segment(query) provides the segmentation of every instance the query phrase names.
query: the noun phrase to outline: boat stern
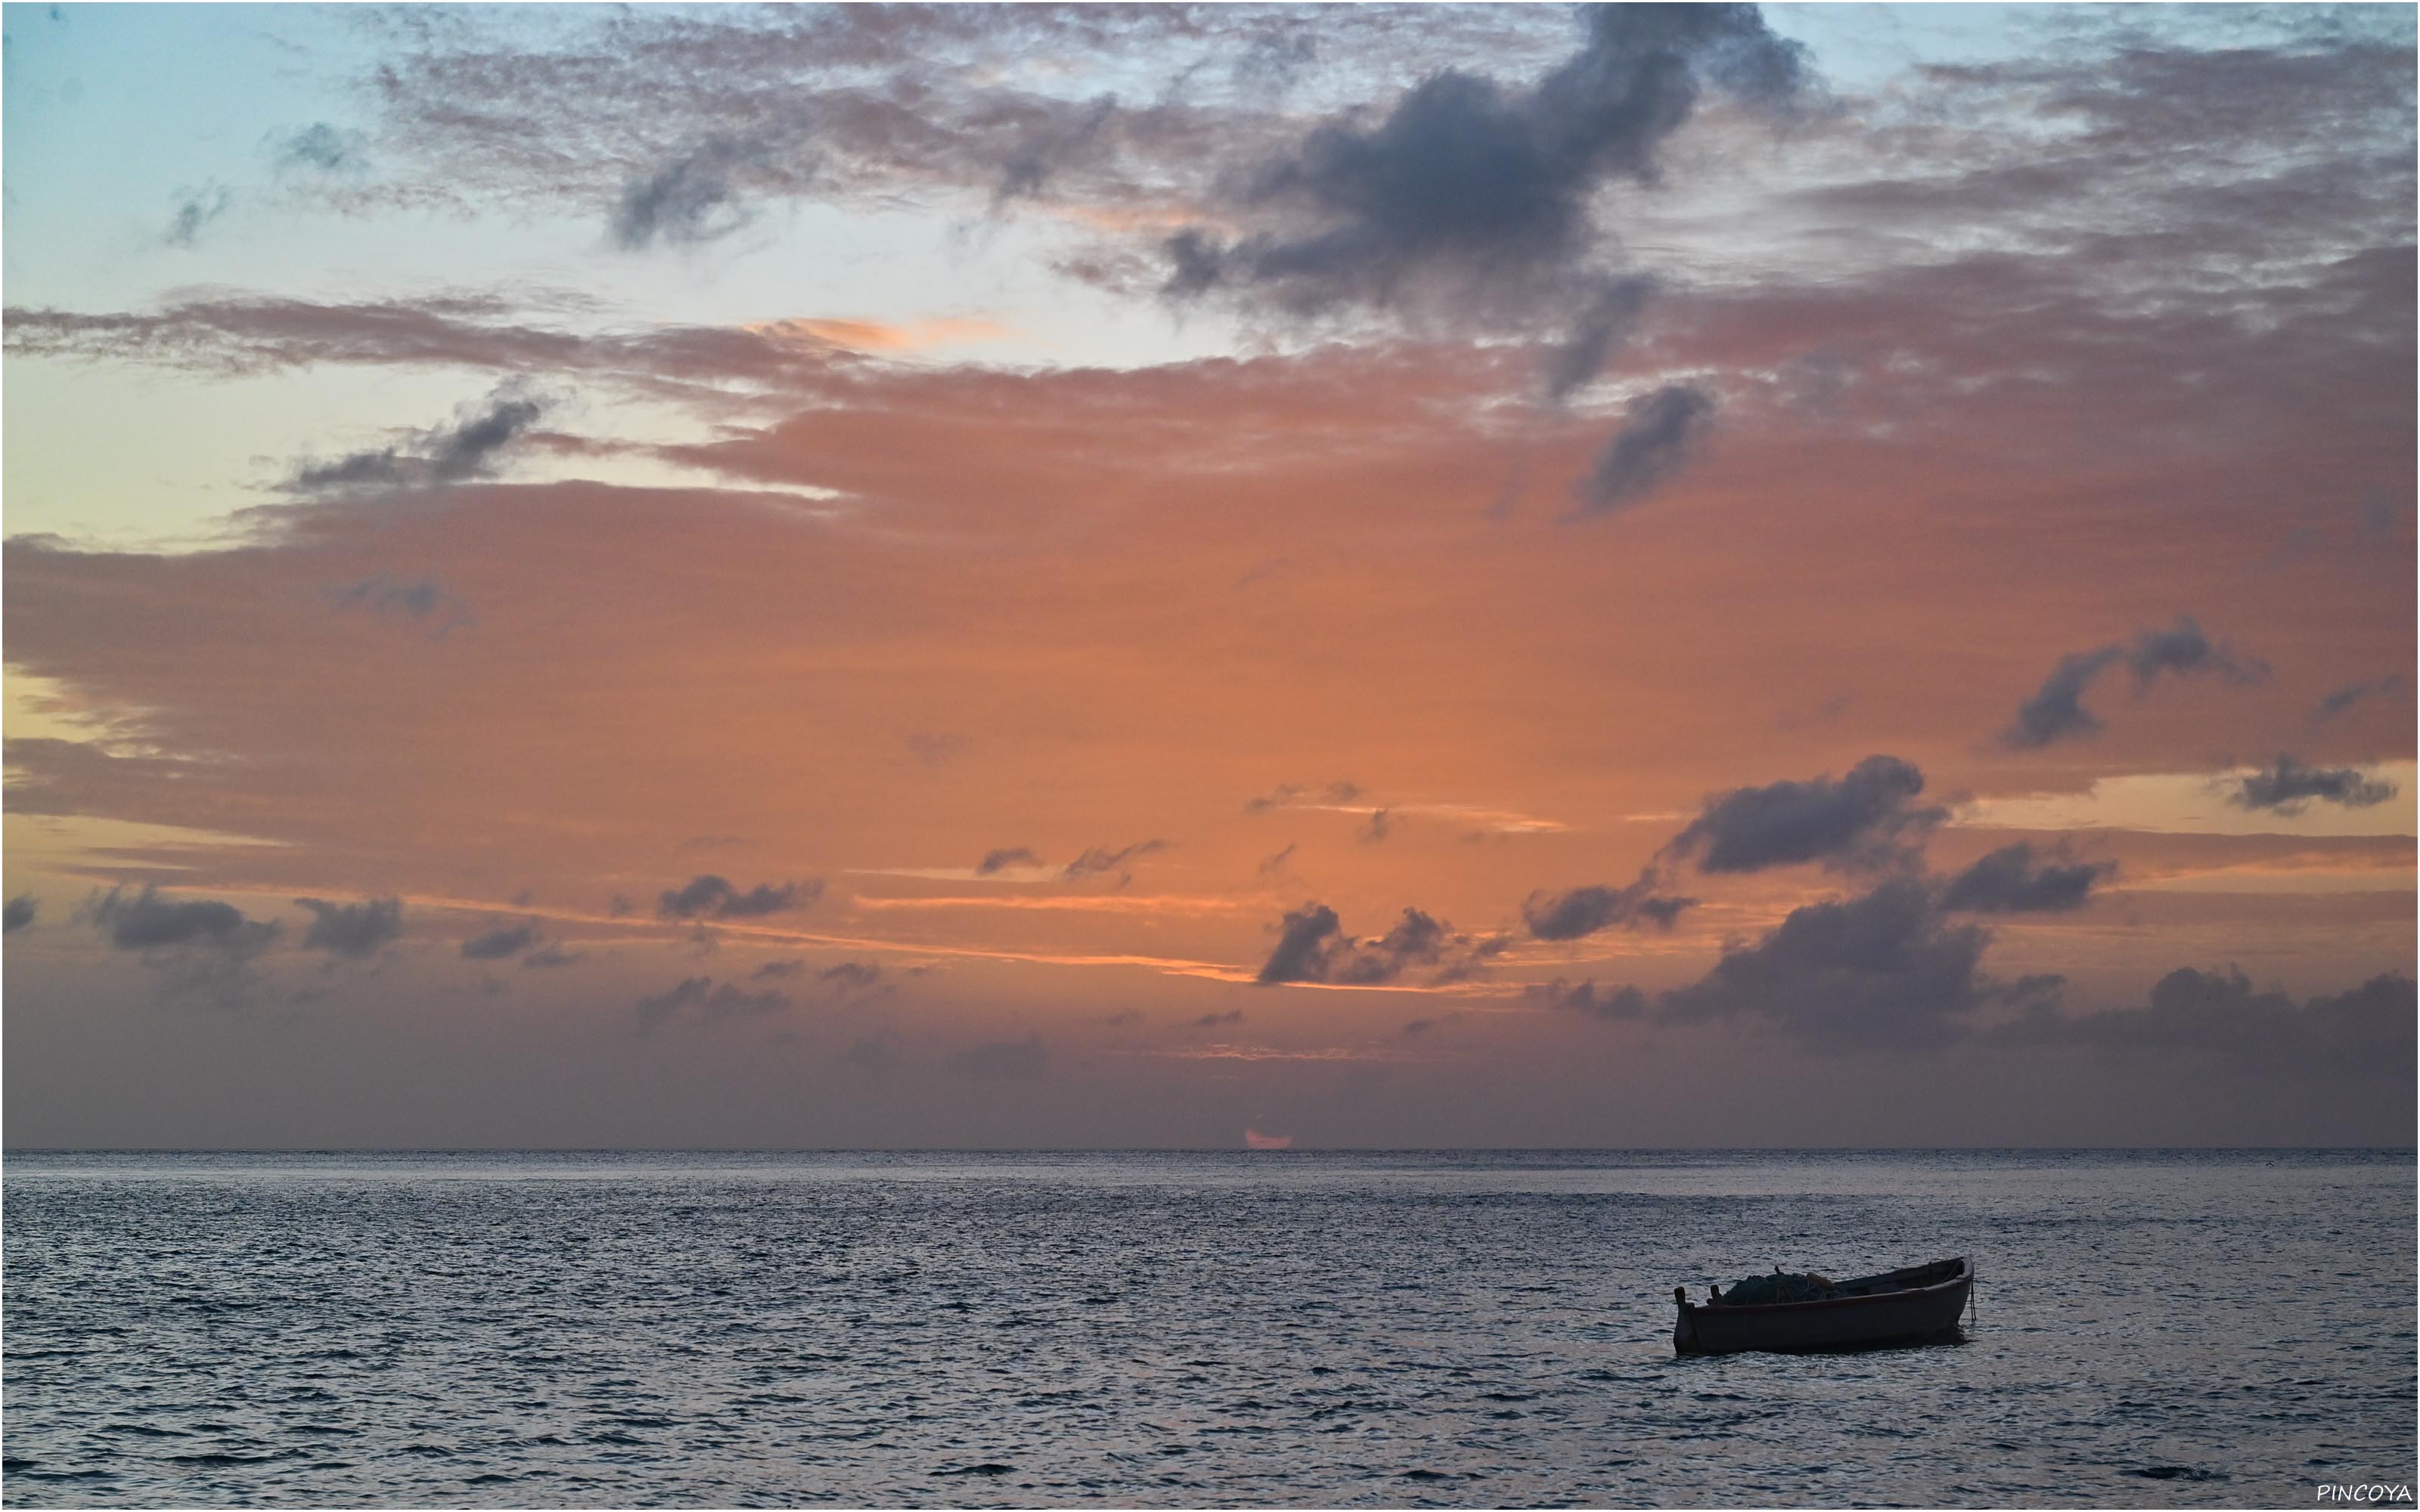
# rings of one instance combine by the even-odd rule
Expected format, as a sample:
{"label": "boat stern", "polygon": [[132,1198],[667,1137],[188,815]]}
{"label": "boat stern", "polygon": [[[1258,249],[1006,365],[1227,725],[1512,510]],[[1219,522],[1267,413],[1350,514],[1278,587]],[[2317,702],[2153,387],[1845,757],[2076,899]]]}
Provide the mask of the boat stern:
{"label": "boat stern", "polygon": [[1694,1323],[1695,1307],[1687,1299],[1685,1288],[1675,1288],[1674,1294],[1677,1315],[1673,1336],[1675,1355],[1685,1355],[1699,1352],[1697,1333]]}

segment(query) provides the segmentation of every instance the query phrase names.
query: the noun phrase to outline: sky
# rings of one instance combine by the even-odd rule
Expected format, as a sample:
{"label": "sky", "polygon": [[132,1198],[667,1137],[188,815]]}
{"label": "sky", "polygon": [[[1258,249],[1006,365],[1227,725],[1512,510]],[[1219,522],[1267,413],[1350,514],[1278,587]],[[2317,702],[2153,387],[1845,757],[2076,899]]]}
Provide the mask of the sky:
{"label": "sky", "polygon": [[9,5],[0,52],[6,716],[5,1140],[8,1147],[1427,1147],[2409,1145],[2414,1109],[2414,12],[2410,7],[453,8]]}

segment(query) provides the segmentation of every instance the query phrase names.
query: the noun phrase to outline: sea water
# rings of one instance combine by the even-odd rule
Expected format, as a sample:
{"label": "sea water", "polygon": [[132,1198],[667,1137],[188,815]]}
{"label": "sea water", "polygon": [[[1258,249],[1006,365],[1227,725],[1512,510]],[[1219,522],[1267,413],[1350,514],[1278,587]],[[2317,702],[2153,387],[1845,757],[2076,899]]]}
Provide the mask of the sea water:
{"label": "sea water", "polygon": [[[5,1164],[5,1504],[232,1504],[1535,1505],[1886,1504],[2313,1504],[2319,1486],[2411,1481],[2415,1454],[2414,1165],[2410,1151],[1410,1153],[270,1154],[12,1153]],[[1844,1276],[1961,1254],[1980,1276],[1968,1342],[1825,1357],[1673,1358],[1671,1291],[1779,1267]]]}

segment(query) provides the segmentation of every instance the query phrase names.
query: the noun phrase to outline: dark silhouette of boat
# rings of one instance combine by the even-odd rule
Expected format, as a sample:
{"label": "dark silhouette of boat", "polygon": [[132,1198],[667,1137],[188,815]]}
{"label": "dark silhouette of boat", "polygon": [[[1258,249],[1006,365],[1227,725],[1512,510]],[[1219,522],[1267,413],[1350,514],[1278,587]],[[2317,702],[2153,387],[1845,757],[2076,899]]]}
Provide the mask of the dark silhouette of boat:
{"label": "dark silhouette of boat", "polygon": [[1678,1314],[1673,1338],[1676,1354],[1713,1354],[1752,1351],[1804,1352],[1850,1350],[1958,1339],[1959,1320],[1970,1303],[1974,1273],[1962,1256],[1809,1288],[1818,1293],[1808,1300],[1729,1302],[1716,1292],[1707,1304],[1691,1304],[1683,1288],[1674,1288]]}

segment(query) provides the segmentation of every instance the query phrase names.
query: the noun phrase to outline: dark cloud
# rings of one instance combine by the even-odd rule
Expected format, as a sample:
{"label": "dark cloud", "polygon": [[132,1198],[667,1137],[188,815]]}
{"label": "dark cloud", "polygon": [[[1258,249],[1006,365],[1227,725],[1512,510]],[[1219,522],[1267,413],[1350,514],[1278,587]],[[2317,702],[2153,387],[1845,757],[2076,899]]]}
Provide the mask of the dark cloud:
{"label": "dark cloud", "polygon": [[[2180,969],[2154,987],[2149,1008],[2067,1014],[2055,1006],[2066,983],[2054,975],[1996,981],[1978,969],[1990,934],[1977,925],[1949,925],[1933,889],[1916,878],[1888,879],[1866,896],[1800,907],[1753,946],[1732,947],[1700,981],[1651,996],[1635,987],[1558,980],[1526,989],[1528,1000],[1608,1020],[1682,1024],[1737,1018],[1777,1030],[1822,1050],[1933,1048],[1964,1040],[2002,1046],[2070,1045],[2170,1057],[2196,1053],[2226,1058],[2248,1070],[2291,1069],[2371,1072],[2408,1082],[2414,1067],[2414,983],[2400,974],[2382,975],[2343,994],[2313,997],[2299,1008],[2283,991],[2255,991],[2244,974]],[[1986,1027],[1973,1023],[1975,1011],[1993,1005],[2018,1010],[2015,1016]]]}
{"label": "dark cloud", "polygon": [[1190,226],[1165,244],[1171,270],[1164,291],[1179,299],[1224,291],[1306,315],[1349,305],[1382,307],[1500,298],[1565,283],[1599,239],[1591,207],[1598,188],[1617,178],[1654,183],[1662,144],[1691,116],[1702,86],[1711,84],[1754,108],[1786,114],[1812,86],[1804,50],[1773,35],[1752,5],[1602,6],[1585,11],[1582,48],[1529,89],[1512,89],[1455,68],[1431,74],[1373,125],[1352,117],[1330,120],[1263,165],[1237,195],[1233,213],[1252,228],[1232,243]]}
{"label": "dark cloud", "polygon": [[472,622],[468,606],[433,579],[401,579],[380,571],[356,582],[336,585],[328,590],[331,602],[339,612],[359,609],[380,618],[397,618],[427,623],[431,638],[441,639],[457,626]]}
{"label": "dark cloud", "polygon": [[1608,1020],[1648,1020],[1668,1025],[1741,1018],[1825,1050],[1932,1048],[1967,1035],[1968,1014],[1986,1004],[2037,1004],[2056,992],[2060,979],[2032,976],[2005,985],[1981,973],[1978,963],[1991,935],[1979,926],[1948,923],[1931,884],[1915,877],[1893,877],[1864,896],[1801,906],[1753,945],[1733,945],[1699,981],[1651,996],[1636,987],[1560,980],[1526,991],[1531,1000]]}
{"label": "dark cloud", "polygon": [[702,874],[677,889],[668,889],[659,895],[657,911],[660,918],[685,919],[760,917],[812,905],[822,895],[823,884],[816,880],[762,884],[743,892],[721,875]]}
{"label": "dark cloud", "polygon": [[1900,865],[1948,814],[1944,808],[1915,805],[1926,783],[1919,769],[1900,758],[1879,754],[1868,757],[1839,779],[1824,777],[1730,791],[1711,797],[1698,817],[1667,846],[1667,856],[1694,858],[1706,872],[1748,872],[1777,866],[1815,861],[1840,871]]}
{"label": "dark cloud", "polygon": [[1711,393],[1696,386],[1673,383],[1638,396],[1627,406],[1624,422],[1603,451],[1590,474],[1573,485],[1578,514],[1600,515],[1635,505],[1675,474],[1691,458],[1711,424],[1716,403]]}
{"label": "dark cloud", "polygon": [[2408,494],[2399,496],[2381,489],[2374,489],[2366,493],[2359,502],[2356,511],[2361,532],[2366,537],[2376,538],[2392,533],[2414,507],[2413,501]]}
{"label": "dark cloud", "polygon": [[401,486],[423,471],[414,465],[418,459],[403,455],[392,447],[350,454],[334,462],[307,464],[298,469],[286,486],[298,491],[343,489],[359,486]]}
{"label": "dark cloud", "polygon": [[2375,133],[2410,108],[2412,86],[2404,63],[2409,33],[2368,32],[2346,15],[2312,11],[2298,35],[2257,45],[2228,44],[2214,49],[2158,44],[2139,33],[2106,59],[2039,56],[1993,64],[1943,66],[1939,77],[2038,90],[2043,107],[2076,117],[2094,145],[2125,148],[2157,147],[2163,157],[2214,148],[2217,157],[2251,145],[2288,142],[2299,147],[2334,145],[2350,131]]}
{"label": "dark cloud", "polygon": [[4,909],[0,909],[0,933],[12,933],[30,926],[34,922],[39,907],[37,899],[32,894],[21,894],[8,900]]}
{"label": "dark cloud", "polygon": [[2390,674],[2373,681],[2354,684],[2334,690],[2321,699],[2311,714],[2311,723],[2318,724],[2332,719],[2368,697],[2393,691],[2404,684],[2405,679],[2398,674]]}
{"label": "dark cloud", "polygon": [[859,961],[845,961],[817,972],[817,980],[825,985],[836,995],[845,995],[851,993],[870,993],[884,984],[886,977],[881,965],[874,963]]}
{"label": "dark cloud", "polygon": [[[338,203],[469,206],[500,198],[566,207],[609,206],[616,239],[638,244],[711,238],[746,221],[756,203],[811,195],[854,208],[1043,190],[1094,205],[1158,205],[1172,193],[1191,199],[1207,162],[1233,147],[1238,128],[1255,144],[1274,139],[1278,127],[1221,102],[1186,103],[1171,88],[1157,105],[1117,107],[1059,92],[1087,76],[1146,88],[1151,76],[1234,64],[1270,20],[1133,8],[1114,15],[1034,7],[960,14],[941,8],[736,10],[679,17],[598,12],[545,37],[472,20],[395,35],[381,60],[377,92],[400,171]],[[1284,28],[1337,30],[1352,22],[1294,14]]]}
{"label": "dark cloud", "polygon": [[357,452],[332,462],[307,465],[299,469],[285,486],[296,492],[323,492],[372,486],[393,487],[458,482],[488,474],[498,455],[541,418],[549,403],[515,379],[500,386],[480,405],[458,411],[454,424],[423,433],[411,453],[392,447]]}
{"label": "dark cloud", "polygon": [[994,206],[1039,194],[1054,174],[1093,155],[1101,144],[1103,131],[1118,109],[1114,97],[1101,97],[1080,107],[1063,112],[1053,112],[1039,122],[1007,154],[994,194]]}
{"label": "dark cloud", "polygon": [[2301,764],[2290,754],[2280,754],[2273,768],[2246,777],[2228,801],[2245,809],[2272,810],[2288,816],[2300,813],[2312,799],[2351,809],[2368,807],[2390,800],[2399,791],[2394,784],[2370,779],[2355,768],[2324,769]]}
{"label": "dark cloud", "polygon": [[759,1018],[767,1013],[786,1013],[791,1006],[788,994],[768,989],[752,993],[730,982],[722,982],[699,1004],[699,1012],[706,1018]]}
{"label": "dark cloud", "polygon": [[1274,877],[1284,873],[1296,848],[1295,842],[1290,842],[1280,851],[1263,859],[1256,870],[1262,877]]}
{"label": "dark cloud", "polygon": [[657,243],[698,244],[718,239],[743,227],[752,217],[739,199],[742,181],[753,171],[763,171],[777,148],[768,141],[716,133],[625,183],[608,224],[613,241],[626,251],[640,251]]}
{"label": "dark cloud", "polygon": [[962,755],[970,748],[970,743],[965,736],[947,733],[913,733],[905,737],[912,752],[924,764],[936,766],[945,764]]}
{"label": "dark cloud", "polygon": [[271,138],[274,165],[282,171],[303,170],[330,174],[357,174],[366,169],[365,138],[363,132],[340,129],[323,121]]}
{"label": "dark cloud", "polygon": [[1991,852],[1950,880],[1943,892],[1942,906],[1948,911],[1993,913],[2066,911],[2083,906],[2095,884],[2116,872],[2115,862],[2073,862],[2061,856],[2039,858],[2031,843],[2021,842]]}
{"label": "dark cloud", "polygon": [[804,963],[798,960],[783,960],[765,963],[750,973],[749,980],[783,980],[797,978],[804,969]]}
{"label": "dark cloud", "polygon": [[1231,78],[1240,92],[1273,97],[1283,96],[1320,56],[1319,39],[1311,33],[1281,23],[1283,29],[1268,31],[1252,38],[1235,58],[1230,67]]}
{"label": "dark cloud", "polygon": [[542,936],[536,926],[525,923],[518,925],[501,925],[465,940],[460,947],[460,955],[466,960],[499,960],[518,955],[540,943]]}
{"label": "dark cloud", "polygon": [[249,940],[264,943],[277,932],[275,923],[251,923],[235,906],[217,901],[171,902],[158,896],[156,887],[147,885],[140,893],[129,898],[116,887],[92,905],[91,916],[115,948],[136,950],[194,945],[227,945]]}
{"label": "dark cloud", "polygon": [[1131,874],[1123,870],[1127,862],[1167,849],[1165,841],[1151,839],[1116,849],[1093,846],[1066,865],[1062,872],[1063,880],[1076,880],[1113,872],[1118,873],[1120,887],[1131,881]]}
{"label": "dark cloud", "polygon": [[1212,1027],[1241,1023],[1245,1016],[1242,1010],[1236,1009],[1222,1012],[1205,1013],[1193,1021],[1196,1027]]}
{"label": "dark cloud", "polygon": [[1704,873],[1741,873],[1814,861],[1839,872],[1870,872],[1910,865],[1933,828],[1947,819],[1947,810],[1916,803],[1926,783],[1919,769],[1900,758],[1876,753],[1837,779],[1827,775],[1716,793],[1634,882],[1621,887],[1594,884],[1562,892],[1535,891],[1523,903],[1523,920],[1533,938],[1573,940],[1612,926],[1669,928],[1698,900],[1668,893],[1670,863],[1692,859]]}
{"label": "dark cloud", "polygon": [[1534,891],[1523,902],[1523,920],[1533,938],[1559,941],[1579,938],[1615,925],[1669,930],[1682,913],[1698,903],[1696,899],[1660,894],[1661,880],[1652,870],[1626,887],[1588,886],[1559,893]]}
{"label": "dark cloud", "polygon": [[637,1032],[644,1037],[677,1020],[704,1024],[766,1016],[786,1011],[796,1006],[786,994],[771,989],[751,992],[730,981],[717,985],[711,977],[700,976],[685,979],[664,992],[642,998],[636,1007]]}
{"label": "dark cloud", "polygon": [[1250,799],[1245,805],[1244,811],[1249,814],[1260,814],[1282,809],[1309,805],[1349,805],[1362,796],[1362,790],[1349,779],[1340,779],[1323,786],[1313,787],[1289,783],[1281,785],[1269,794]]}
{"label": "dark cloud", "polygon": [[401,930],[401,905],[399,898],[373,899],[355,904],[337,904],[315,898],[299,898],[296,903],[315,916],[301,943],[304,947],[352,959],[365,958],[399,937]]}
{"label": "dark cloud", "polygon": [[2119,648],[2111,646],[2063,656],[2039,689],[2020,705],[2013,723],[2002,735],[2003,743],[2017,748],[2037,748],[2060,739],[2088,734],[2102,729],[2101,721],[2081,706],[2082,696],[2104,669],[2119,658]]}
{"label": "dark cloud", "polygon": [[1022,846],[996,849],[986,853],[976,868],[978,874],[989,875],[1012,867],[1037,868],[1042,864],[1036,855],[1030,849]]}
{"label": "dark cloud", "polygon": [[2175,627],[2142,631],[2124,648],[2126,663],[2134,675],[2138,689],[2149,686],[2162,671],[2181,674],[2213,671],[2239,685],[2257,682],[2269,674],[2267,665],[2212,642],[2190,617],[2180,615]]}
{"label": "dark cloud", "polygon": [[584,959],[585,952],[566,950],[558,945],[548,944],[524,955],[520,964],[526,969],[553,969],[567,966]]}
{"label": "dark cloud", "polygon": [[545,400],[509,388],[490,395],[484,409],[449,429],[435,433],[427,458],[429,473],[439,481],[455,481],[487,472],[491,457],[536,422],[545,410]]}
{"label": "dark cloud", "polygon": [[1628,340],[1656,287],[1655,281],[1643,275],[1608,280],[1584,309],[1567,338],[1550,352],[1545,365],[1544,383],[1548,400],[1559,404],[1593,380]]}
{"label": "dark cloud", "polygon": [[242,1006],[254,997],[258,985],[251,971],[252,962],[273,943],[281,930],[277,921],[252,921],[230,904],[215,901],[169,902],[149,884],[132,897],[116,887],[92,903],[85,912],[114,948],[137,952],[147,965],[161,973],[161,988],[169,995],[205,996],[229,1009]]}
{"label": "dark cloud", "polygon": [[711,977],[701,976],[684,980],[665,992],[643,997],[636,1006],[635,1014],[641,1034],[650,1033],[680,1013],[683,1010],[702,1002],[713,984]]}
{"label": "dark cloud", "polygon": [[1374,984],[1393,980],[1410,966],[1437,964],[1450,934],[1449,929],[1425,912],[1408,907],[1387,933],[1371,941],[1352,942],[1346,950],[1331,952],[1327,961],[1328,974],[1325,980],[1354,984]]}
{"label": "dark cloud", "polygon": [[1775,717],[1776,730],[1787,732],[1830,724],[1839,719],[1854,701],[1854,695],[1839,692],[1810,704],[1784,710]]}
{"label": "dark cloud", "polygon": [[1163,246],[1171,268],[1161,291],[1171,298],[1186,299],[1201,296],[1218,286],[1226,279],[1230,251],[1212,235],[1193,226],[1174,232]]}
{"label": "dark cloud", "polygon": [[1495,934],[1483,936],[1456,935],[1450,940],[1446,957],[1430,980],[1431,985],[1440,985],[1484,977],[1489,964],[1512,947],[1510,935]]}
{"label": "dark cloud", "polygon": [[1357,837],[1362,843],[1381,843],[1389,839],[1391,832],[1391,810],[1381,808],[1373,810]]}
{"label": "dark cloud", "polygon": [[1360,940],[1342,933],[1338,916],[1327,906],[1314,903],[1284,915],[1279,926],[1280,940],[1255,978],[1263,986],[1296,981],[1371,986],[1393,981],[1414,967],[1436,967],[1436,980],[1460,980],[1475,973],[1482,963],[1502,951],[1507,943],[1501,936],[1477,937],[1458,933],[1424,911],[1408,907],[1386,934]]}
{"label": "dark cloud", "polygon": [[2231,1061],[2247,1071],[2302,1070],[2376,1076],[2408,1086],[2413,1073],[2415,1025],[2420,1010],[2412,980],[2399,974],[2381,975],[2344,993],[2314,997],[2299,1006],[2280,989],[2256,991],[2245,974],[2231,967],[2225,975],[2183,967],[2164,978],[2150,992],[2148,1008],[2103,1011],[2070,1016],[2039,1007],[1992,1033],[1995,1043],[2027,1045],[2075,1045],[2165,1057],[2199,1054]]}
{"label": "dark cloud", "polygon": [[1819,1048],[1925,1048],[1944,1044],[1964,1033],[1963,1014],[2011,991],[1995,987],[1978,968],[1990,934],[1978,926],[1947,924],[1929,886],[1916,878],[1890,878],[1862,897],[1802,906],[1753,946],[1730,949],[1701,980],[1660,995],[1660,1018],[1676,1023],[1741,1018],[1777,1029]]}
{"label": "dark cloud", "polygon": [[973,1078],[990,1080],[1027,1080],[1040,1076],[1047,1067],[1049,1052],[1038,1034],[1029,1034],[1024,1040],[980,1043],[949,1057],[951,1067]]}
{"label": "dark cloud", "polygon": [[2038,691],[2022,703],[2011,725],[2000,736],[2004,744],[2016,748],[2038,748],[2063,739],[2083,737],[2102,729],[2101,720],[2083,705],[2082,699],[2103,671],[2122,664],[2133,673],[2138,696],[2164,672],[2185,677],[2209,672],[2240,686],[2259,682],[2269,674],[2267,664],[2210,640],[2192,618],[2181,615],[2173,628],[2143,630],[2132,640],[2062,656]]}
{"label": "dark cloud", "polygon": [[1525,998],[1559,1010],[1579,1012],[1607,1020],[1632,1020],[1644,1017],[1649,1010],[1649,999],[1637,987],[1628,985],[1601,987],[1592,980],[1575,984],[1558,977],[1552,983],[1529,985],[1524,992]]}
{"label": "dark cloud", "polygon": [[[2411,128],[2410,36],[2360,39],[2312,11],[2314,25],[2295,39],[2232,38],[2182,46],[2179,37],[2101,35],[2102,47],[2054,58],[2048,52],[1997,65],[1925,67],[1909,79],[1928,98],[1926,118],[1976,124],[1949,152],[1875,153],[1869,179],[1811,185],[1789,197],[1869,245],[1944,244],[1948,237],[2025,253],[2082,294],[2115,307],[2152,282],[2177,291],[2266,284],[2280,296],[2351,249],[2410,246],[2409,209],[2373,189],[2381,174],[2403,172]],[[2147,369],[2144,386],[2190,392],[2202,417],[2214,418],[2207,369]],[[2082,128],[2052,152],[2014,122],[2052,118]],[[2009,332],[2008,350],[2027,342],[2051,310],[2034,303]],[[2258,383],[2282,379],[2279,364],[2256,362]],[[1938,373],[1911,368],[1915,381],[1938,383]]]}
{"label": "dark cloud", "polygon": [[1280,940],[1256,977],[1261,984],[1323,980],[1326,952],[1340,933],[1340,919],[1333,910],[1323,904],[1311,903],[1285,915],[1280,924]]}
{"label": "dark cloud", "polygon": [[225,213],[232,204],[232,193],[223,186],[213,184],[178,192],[176,207],[168,225],[163,233],[163,241],[168,245],[189,250],[194,247],[202,230]]}
{"label": "dark cloud", "polygon": [[[215,293],[171,301],[155,310],[101,314],[10,307],[0,321],[0,339],[10,356],[38,355],[88,362],[132,361],[174,371],[239,375],[278,372],[321,364],[449,366],[517,377],[531,373],[589,377],[644,395],[716,406],[737,385],[766,386],[799,393],[821,393],[834,378],[861,364],[859,355],[799,329],[668,324],[582,332],[531,321],[524,305],[486,296],[437,296],[352,303],[318,303],[268,296]],[[396,471],[411,471],[405,453],[428,447],[398,447]],[[375,460],[354,464],[357,471],[379,471]]]}

